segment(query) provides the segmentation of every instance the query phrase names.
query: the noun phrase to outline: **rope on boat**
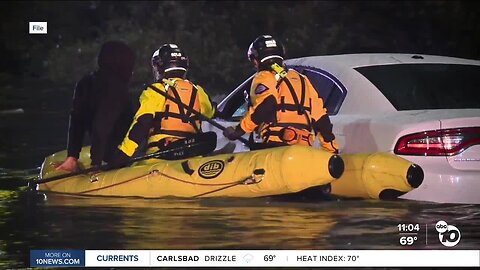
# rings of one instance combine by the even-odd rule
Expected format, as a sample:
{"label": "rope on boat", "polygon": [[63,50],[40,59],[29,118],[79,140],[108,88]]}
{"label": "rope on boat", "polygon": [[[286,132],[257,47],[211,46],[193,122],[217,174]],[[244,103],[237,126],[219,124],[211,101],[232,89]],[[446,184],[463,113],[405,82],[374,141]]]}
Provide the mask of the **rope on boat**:
{"label": "rope on boat", "polygon": [[[98,188],[81,192],[78,193],[80,194],[84,194],[100,190],[109,188],[123,184],[145,177],[149,176],[151,173],[150,171],[149,173],[132,178],[121,182],[115,183],[111,185],[105,186]],[[94,175],[96,174],[92,175],[96,178],[92,178],[92,176],[90,176],[90,180],[91,182],[95,182],[98,181],[98,175]],[[91,181],[94,179],[96,179],[96,181]]]}
{"label": "rope on boat", "polygon": [[177,178],[173,176],[168,175],[157,170],[154,170],[150,173],[156,175],[160,175],[170,179],[173,180],[188,184],[204,186],[223,186],[228,185],[237,184],[251,178],[251,176],[243,180],[230,182],[222,183],[202,183],[194,182]]}
{"label": "rope on boat", "polygon": [[263,180],[265,171],[264,169],[255,169],[252,175],[242,180],[224,183],[199,183],[193,182],[186,180],[180,179],[163,173],[157,170],[154,170],[150,173],[163,176],[172,180],[194,185],[207,186],[225,186],[218,189],[199,194],[191,197],[196,198],[209,194],[239,185],[245,185],[258,184]]}
{"label": "rope on boat", "polygon": [[239,185],[246,185],[257,184],[264,180],[264,172],[266,172],[262,169],[256,169],[258,170],[254,170],[253,174],[245,179],[243,180],[237,181],[236,183],[211,191],[199,194],[192,197],[193,198],[195,198],[216,192],[229,188]]}
{"label": "rope on boat", "polygon": [[255,169],[252,175],[242,180],[224,183],[215,183],[217,184],[209,183],[199,183],[193,182],[186,180],[181,179],[168,175],[157,170],[153,170],[146,174],[142,175],[120,182],[110,185],[106,186],[81,192],[78,194],[84,194],[100,190],[109,188],[123,184],[152,175],[159,175],[163,176],[172,180],[194,185],[209,186],[225,186],[218,189],[199,194],[191,197],[194,198],[198,198],[198,197],[216,192],[239,185],[246,185],[257,184],[263,181],[265,170],[263,169]]}

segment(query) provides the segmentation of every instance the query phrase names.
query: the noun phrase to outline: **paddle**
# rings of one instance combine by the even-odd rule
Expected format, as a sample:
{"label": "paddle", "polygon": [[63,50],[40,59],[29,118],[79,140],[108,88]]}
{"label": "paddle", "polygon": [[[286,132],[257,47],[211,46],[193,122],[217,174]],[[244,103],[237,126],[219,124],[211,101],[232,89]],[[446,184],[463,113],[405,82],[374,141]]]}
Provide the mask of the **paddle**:
{"label": "paddle", "polygon": [[[166,92],[162,91],[153,85],[153,84],[149,86],[149,87],[166,98],[184,107],[185,108],[190,112],[196,115],[202,119],[200,120],[203,120],[208,122],[222,131],[226,129],[226,127],[222,126],[212,119],[211,119],[204,115],[200,112],[196,110],[192,107],[184,103],[180,100],[167,94]],[[252,148],[253,147],[250,142],[246,139],[242,137],[239,137],[238,140],[246,145],[250,148]],[[175,87],[175,83],[169,80],[163,78],[163,82],[167,83],[170,87]]]}
{"label": "paddle", "polygon": [[175,141],[169,144],[168,149],[138,157],[132,158],[123,163],[112,166],[108,164],[90,168],[76,172],[69,173],[56,176],[35,181],[29,180],[29,186],[45,183],[66,178],[98,171],[106,171],[119,168],[130,164],[139,161],[154,158],[172,160],[181,159],[201,155],[205,155],[212,152],[216,147],[216,141],[217,137],[215,132],[207,132],[203,133],[199,133],[191,137]]}

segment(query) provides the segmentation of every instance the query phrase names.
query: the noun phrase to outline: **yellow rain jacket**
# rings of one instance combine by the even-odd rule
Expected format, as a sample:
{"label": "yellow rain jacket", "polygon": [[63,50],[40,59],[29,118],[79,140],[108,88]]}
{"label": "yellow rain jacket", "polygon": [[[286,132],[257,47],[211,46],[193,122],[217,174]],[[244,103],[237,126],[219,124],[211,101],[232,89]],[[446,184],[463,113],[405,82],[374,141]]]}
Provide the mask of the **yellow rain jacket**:
{"label": "yellow rain jacket", "polygon": [[[196,133],[201,132],[201,121],[197,116],[182,106],[166,98],[150,87],[142,92],[140,99],[140,107],[136,113],[129,130],[119,148],[123,152],[129,156],[133,155],[142,141],[148,137],[148,153],[152,153],[161,149],[164,142],[171,141]],[[175,84],[175,88],[161,83],[154,83],[153,86],[173,97],[182,101],[182,103],[188,105],[197,111],[210,118],[214,115],[215,109],[208,95],[203,88],[188,81],[180,78],[175,78],[171,79]]]}

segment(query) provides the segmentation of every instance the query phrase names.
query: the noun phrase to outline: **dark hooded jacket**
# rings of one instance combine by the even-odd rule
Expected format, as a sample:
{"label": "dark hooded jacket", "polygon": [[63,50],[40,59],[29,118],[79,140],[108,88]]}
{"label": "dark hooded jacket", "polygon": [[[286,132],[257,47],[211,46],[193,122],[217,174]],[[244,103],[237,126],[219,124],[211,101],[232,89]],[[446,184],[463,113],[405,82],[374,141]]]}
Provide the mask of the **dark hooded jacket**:
{"label": "dark hooded jacket", "polygon": [[89,132],[91,143],[91,155],[92,165],[101,165],[102,161],[109,162],[128,129],[132,120],[134,111],[128,91],[128,84],[132,75],[135,59],[135,55],[132,49],[122,42],[118,41],[110,41],[103,44],[98,57],[98,69],[82,78],[76,85],[74,92],[72,108],[70,113],[67,148],[68,156],[78,158],[81,150],[85,133]]}

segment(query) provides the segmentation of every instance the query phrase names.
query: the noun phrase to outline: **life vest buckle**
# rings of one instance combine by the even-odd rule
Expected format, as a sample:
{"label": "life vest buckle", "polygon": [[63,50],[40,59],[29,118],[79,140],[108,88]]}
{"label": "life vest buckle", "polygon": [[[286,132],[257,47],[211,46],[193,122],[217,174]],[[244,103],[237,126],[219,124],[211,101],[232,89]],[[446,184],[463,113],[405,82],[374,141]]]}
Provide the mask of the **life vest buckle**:
{"label": "life vest buckle", "polygon": [[279,138],[283,141],[289,145],[297,144],[306,145],[312,146],[314,142],[314,138],[312,134],[308,131],[290,127],[286,127],[282,129],[281,128]]}
{"label": "life vest buckle", "polygon": [[272,70],[282,78],[286,78],[287,74],[287,71],[282,67],[276,63],[275,63],[271,65]]}

